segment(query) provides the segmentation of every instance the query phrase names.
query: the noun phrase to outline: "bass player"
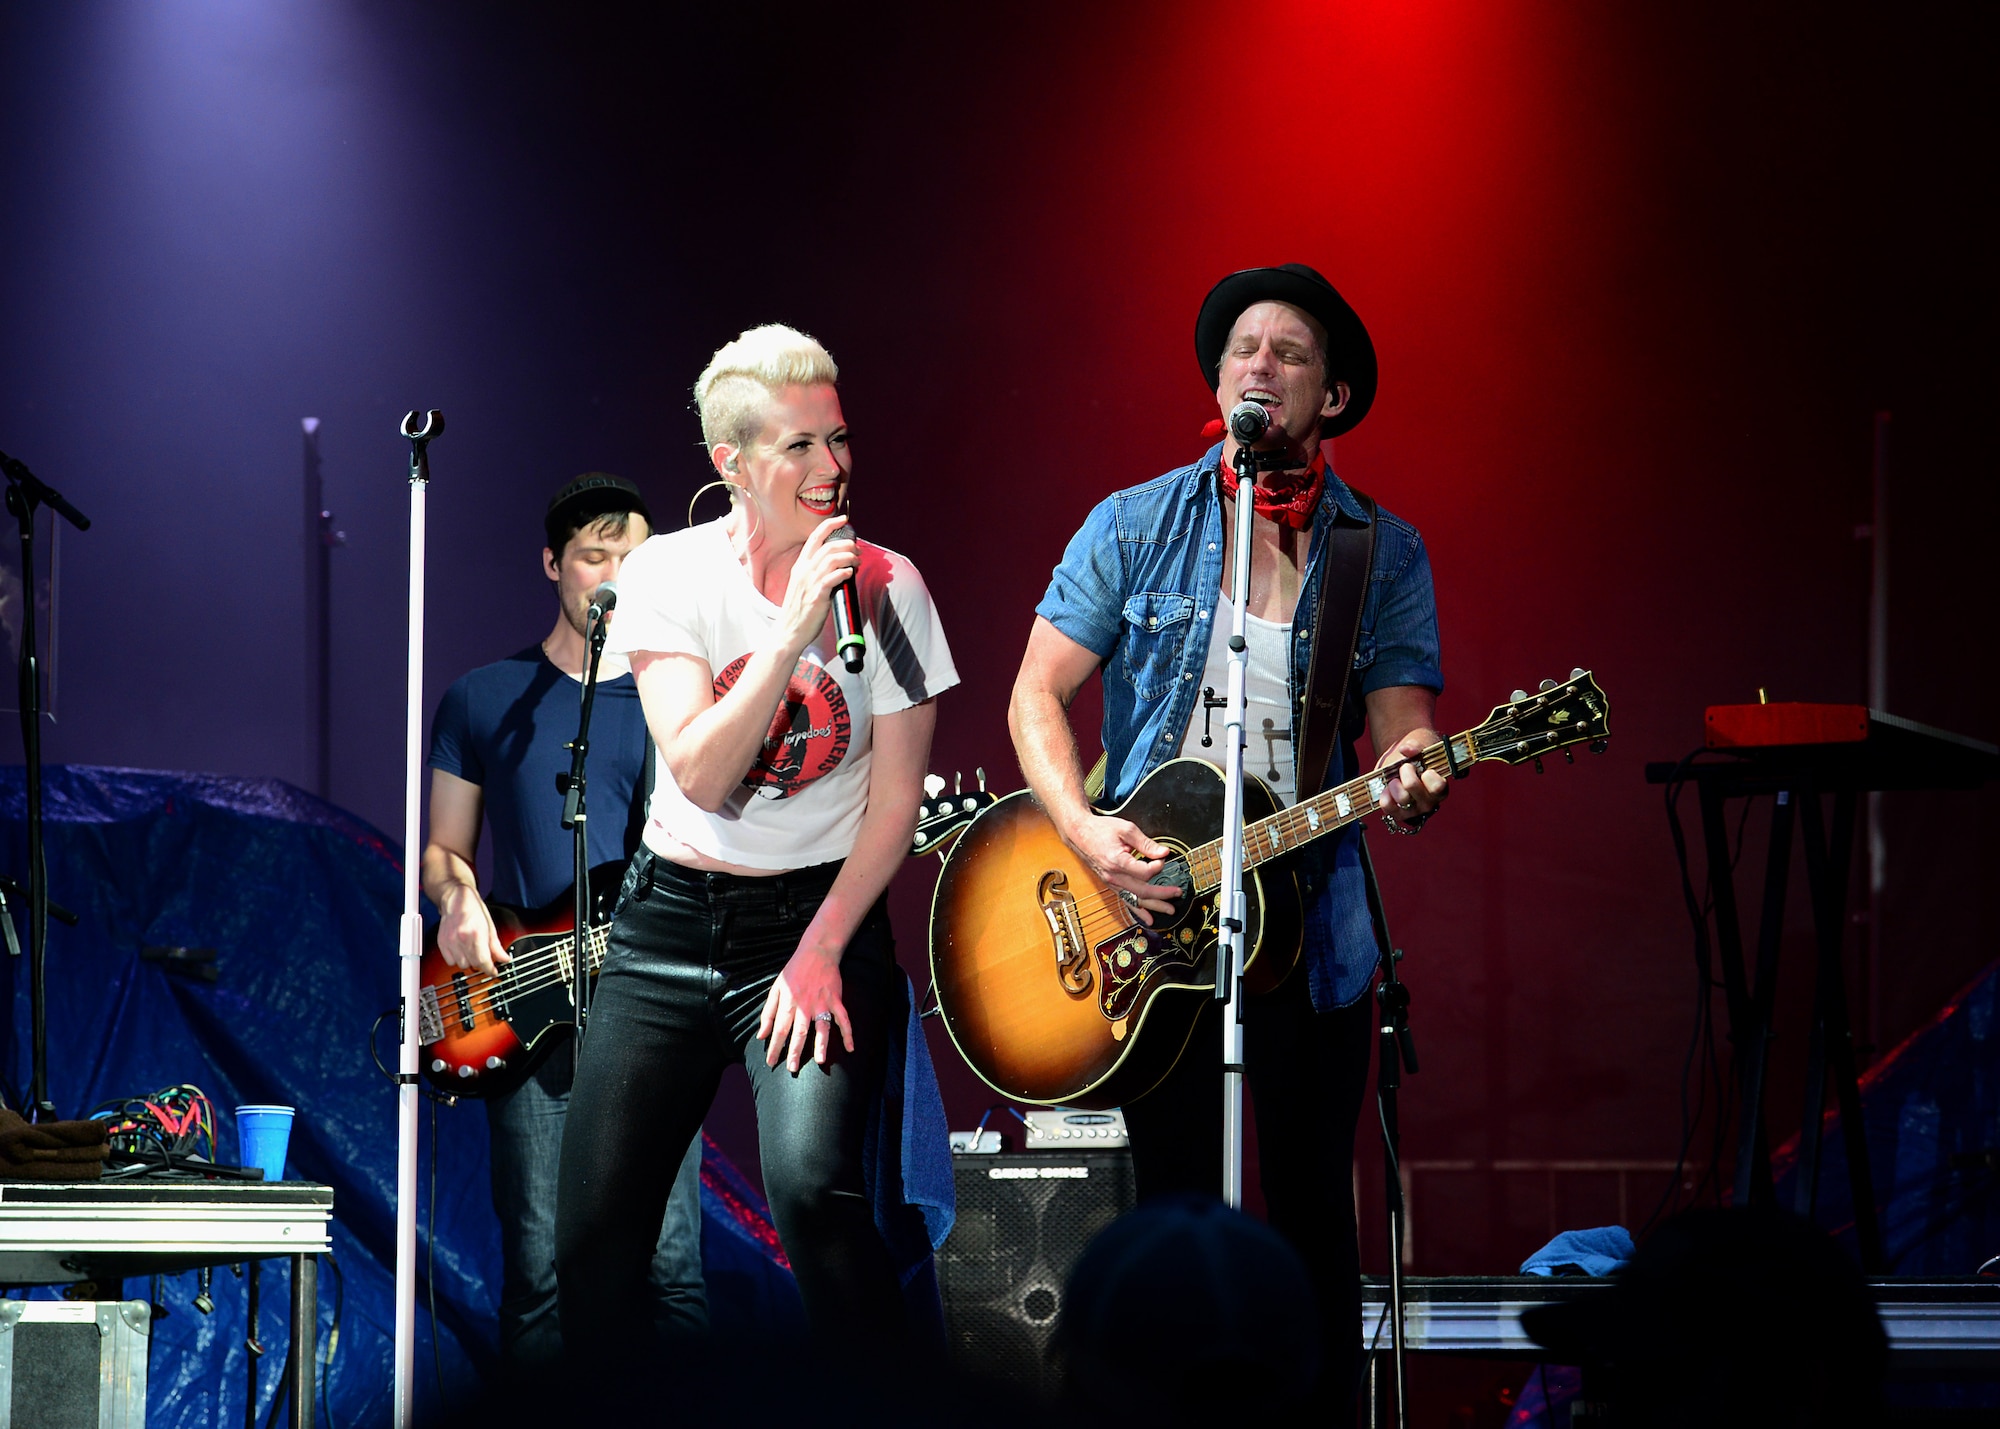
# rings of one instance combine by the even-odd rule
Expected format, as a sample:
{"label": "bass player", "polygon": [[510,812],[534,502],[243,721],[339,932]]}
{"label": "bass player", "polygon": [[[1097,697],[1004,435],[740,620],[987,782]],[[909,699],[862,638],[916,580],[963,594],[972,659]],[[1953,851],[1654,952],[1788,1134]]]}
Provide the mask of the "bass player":
{"label": "bass player", "polygon": [[[473,869],[483,821],[493,831],[494,898],[535,908],[564,896],[574,877],[572,834],[562,827],[557,775],[568,773],[586,656],[585,614],[596,586],[615,579],[627,553],[651,535],[650,517],[636,486],[620,477],[591,472],[557,491],[545,514],[544,574],[554,585],[559,607],[552,631],[537,645],[467,673],[448,689],[438,708],[432,729],[430,827],[420,870],[424,891],[442,912],[437,944],[446,963],[491,973],[508,959]],[[562,1355],[555,1264],[556,1178],[575,1062],[569,1047],[558,1047],[514,1090],[488,1098],[493,1201],[502,1231],[503,1275],[499,1330],[503,1356],[514,1370],[550,1365]],[[623,656],[603,654],[591,729],[590,787],[595,808],[630,813],[588,820],[589,865],[628,861],[643,828],[648,739],[636,687]],[[656,1328],[668,1335],[700,1333],[708,1326],[701,1261],[699,1179],[701,1140],[697,1135],[681,1160],[648,1272],[650,1309]]]}
{"label": "bass player", "polygon": [[[1070,542],[1039,607],[1010,703],[1010,728],[1025,779],[1063,838],[1104,882],[1125,892],[1145,915],[1172,912],[1175,887],[1156,881],[1171,851],[1134,824],[1093,809],[1068,716],[1070,702],[1093,671],[1102,674],[1105,805],[1117,806],[1160,764],[1183,755],[1221,763],[1222,719],[1202,693],[1226,688],[1235,510],[1234,438],[1227,438],[1189,465],[1104,499]],[[1272,422],[1258,449],[1289,454],[1289,469],[1259,475],[1249,591],[1247,769],[1261,775],[1284,804],[1317,791],[1319,772],[1297,769],[1314,647],[1343,662],[1357,612],[1317,606],[1328,571],[1328,532],[1339,523],[1368,523],[1372,509],[1331,471],[1321,442],[1354,428],[1376,396],[1377,362],[1366,328],[1342,296],[1312,268],[1291,264],[1236,272],[1214,285],[1196,317],[1196,358],[1223,415],[1246,399],[1264,405]],[[1323,1392],[1332,1406],[1351,1402],[1359,1371],[1360,1295],[1351,1170],[1354,1129],[1367,1078],[1371,1022],[1367,993],[1379,955],[1358,825],[1299,852],[1307,914],[1302,966],[1277,990],[1246,1004],[1246,1069],[1257,1120],[1260,1176],[1271,1222],[1304,1256],[1320,1299],[1325,1346]],[[1387,512],[1374,511],[1374,537],[1357,632],[1349,669],[1332,683],[1343,714],[1331,783],[1358,774],[1352,743],[1364,718],[1379,770],[1395,769],[1380,803],[1388,828],[1414,835],[1445,799],[1445,779],[1408,761],[1437,739],[1433,704],[1443,686],[1430,567],[1419,533]],[[1141,1199],[1184,1191],[1222,1192],[1220,1003],[1210,1003],[1180,1060],[1157,1087],[1125,1105]]]}

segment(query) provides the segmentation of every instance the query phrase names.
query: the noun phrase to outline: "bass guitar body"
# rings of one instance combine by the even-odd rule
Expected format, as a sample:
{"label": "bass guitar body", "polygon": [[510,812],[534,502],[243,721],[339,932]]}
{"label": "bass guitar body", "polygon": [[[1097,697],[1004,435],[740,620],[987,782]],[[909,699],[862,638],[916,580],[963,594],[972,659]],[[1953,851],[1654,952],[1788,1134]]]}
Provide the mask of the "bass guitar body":
{"label": "bass guitar body", "polygon": [[[1023,791],[998,800],[963,831],[941,870],[929,927],[932,970],[942,1019],[962,1056],[989,1085],[1013,1101],[1103,1109],[1127,1102],[1159,1083],[1185,1047],[1201,1010],[1213,996],[1218,920],[1215,891],[1177,898],[1174,912],[1145,925],[1121,892],[1101,882],[1069,848],[1032,796]],[[1157,881],[1193,887],[1186,858],[1222,832],[1225,785],[1221,772],[1203,761],[1182,759],[1156,769],[1115,813],[1175,851]],[[1298,959],[1303,914],[1296,879],[1285,867],[1264,866],[1247,876],[1246,989],[1253,993],[1273,990],[1291,973]],[[1279,809],[1274,795],[1253,777],[1246,779],[1246,820],[1258,820]]]}
{"label": "bass guitar body", "polygon": [[[510,959],[495,975],[447,964],[437,946],[435,925],[428,929],[420,973],[419,1026],[424,1076],[439,1090],[462,1096],[496,1096],[514,1088],[531,1073],[574,1025],[572,982],[577,944],[573,889],[538,909],[525,909],[489,900],[488,907]],[[604,863],[589,874],[592,932],[584,940],[592,975],[602,961],[605,932],[626,870],[623,863]]]}

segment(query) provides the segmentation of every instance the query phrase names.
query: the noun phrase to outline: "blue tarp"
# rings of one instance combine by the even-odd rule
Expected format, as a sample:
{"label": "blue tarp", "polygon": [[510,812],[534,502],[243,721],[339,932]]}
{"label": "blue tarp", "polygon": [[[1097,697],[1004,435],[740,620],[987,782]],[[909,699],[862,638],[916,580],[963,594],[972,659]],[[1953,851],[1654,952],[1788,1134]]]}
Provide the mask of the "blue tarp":
{"label": "blue tarp", "polygon": [[[2000,1142],[2000,962],[1990,966],[1947,1003],[1933,1019],[1870,1068],[1860,1079],[1863,1118],[1888,1274],[1903,1277],[1967,1278],[2000,1250],[2000,1178],[1992,1161]],[[1837,1110],[1824,1116],[1815,1221],[1829,1229],[1858,1256],[1844,1142]],[[1792,1207],[1800,1168],[1796,1136],[1772,1154],[1778,1206]]]}
{"label": "blue tarp", "polygon": [[[368,1055],[369,1025],[397,1000],[397,926],[403,884],[397,846],[359,819],[279,781],[69,766],[46,770],[44,807],[50,897],[82,915],[78,928],[50,924],[48,971],[48,1085],[60,1115],[79,1116],[98,1102],[187,1082],[202,1087],[220,1113],[222,1159],[235,1159],[234,1106],[271,1102],[298,1107],[287,1176],[334,1187],[333,1266],[321,1266],[319,1353],[326,1360],[339,1300],[339,1339],[322,1387],[330,1421],[342,1429],[390,1422],[396,1095]],[[420,1273],[416,1389],[420,1418],[432,1418],[440,1398],[466,1398],[495,1361],[499,1236],[488,1192],[486,1116],[475,1103],[424,1108],[419,1194],[420,1250],[432,1245],[438,1333],[433,1340]],[[245,1284],[226,1269],[216,1272],[213,1315],[194,1310],[195,1275],[168,1278],[159,1296],[171,1313],[154,1327],[147,1415],[151,1429],[185,1429],[243,1422],[247,1371]],[[759,1195],[710,1145],[703,1164],[704,1258],[717,1330],[801,1323],[799,1304]],[[9,1104],[18,1106],[29,1081],[29,1017],[25,963],[0,956],[12,1017],[0,1027],[0,1075]],[[286,1346],[287,1262],[263,1266],[260,1408],[276,1394]],[[0,769],[0,874],[27,881],[24,772]],[[215,948],[220,978],[205,984],[140,959],[144,946]],[[394,1064],[394,1017],[381,1026],[381,1056]],[[125,1294],[143,1299],[152,1287],[133,1282]]]}
{"label": "blue tarp", "polygon": [[[2000,963],[1994,963],[1954,996],[1932,1019],[1869,1069],[1859,1080],[1867,1145],[1889,1276],[1964,1280],[2000,1250],[2000,1178],[1992,1161],[2000,1140]],[[1814,1217],[1859,1259],[1840,1115],[1830,1111],[1823,1119],[1821,1166]],[[1891,1382],[1891,1402],[1941,1407],[2000,1408],[2000,1388],[1983,1382]],[[1578,1386],[1574,1370],[1551,1368],[1531,1375],[1507,1423],[1523,1427],[1544,1424],[1544,1402],[1559,1406],[1574,1397]],[[1800,1141],[1796,1136],[1774,1151],[1775,1202],[1793,1209],[1800,1170]]]}

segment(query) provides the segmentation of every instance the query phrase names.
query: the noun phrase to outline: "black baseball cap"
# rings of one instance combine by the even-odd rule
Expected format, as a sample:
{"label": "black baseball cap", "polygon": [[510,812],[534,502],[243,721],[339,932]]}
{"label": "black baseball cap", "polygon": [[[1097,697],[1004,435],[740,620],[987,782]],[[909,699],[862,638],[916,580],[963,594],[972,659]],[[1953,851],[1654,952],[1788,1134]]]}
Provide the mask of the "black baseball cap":
{"label": "black baseball cap", "polygon": [[605,472],[591,472],[578,477],[564,486],[551,499],[545,512],[544,527],[548,549],[559,554],[571,535],[603,516],[616,513],[636,513],[645,519],[649,528],[654,524],[649,510],[637,486],[627,479]]}

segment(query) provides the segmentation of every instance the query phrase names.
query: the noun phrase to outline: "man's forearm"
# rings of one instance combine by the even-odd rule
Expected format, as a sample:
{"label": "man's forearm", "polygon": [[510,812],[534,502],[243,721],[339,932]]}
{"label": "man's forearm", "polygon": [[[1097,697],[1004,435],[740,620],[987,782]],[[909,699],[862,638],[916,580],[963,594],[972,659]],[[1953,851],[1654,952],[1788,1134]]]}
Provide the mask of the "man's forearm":
{"label": "man's forearm", "polygon": [[434,843],[424,847],[420,865],[420,883],[423,891],[434,905],[442,909],[447,895],[452,888],[461,886],[477,890],[477,874],[471,863],[458,852]]}
{"label": "man's forearm", "polygon": [[1053,693],[1045,691],[1023,691],[1017,688],[1009,708],[1009,725],[1024,780],[1055,823],[1066,835],[1078,819],[1092,813],[1084,789],[1084,777],[1077,745],[1065,706]]}

